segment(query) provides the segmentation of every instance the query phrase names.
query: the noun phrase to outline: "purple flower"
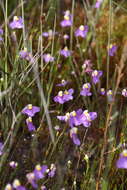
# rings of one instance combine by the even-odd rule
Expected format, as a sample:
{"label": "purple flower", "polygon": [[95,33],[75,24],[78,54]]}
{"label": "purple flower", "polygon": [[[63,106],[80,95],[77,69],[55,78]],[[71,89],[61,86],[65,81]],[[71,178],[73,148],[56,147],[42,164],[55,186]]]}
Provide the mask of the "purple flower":
{"label": "purple flower", "polygon": [[91,124],[92,120],[96,119],[97,117],[97,113],[95,112],[88,112],[88,110],[85,110],[80,117],[80,121],[83,125],[85,127],[89,127]]}
{"label": "purple flower", "polygon": [[3,35],[3,30],[4,29],[0,28],[0,35]]}
{"label": "purple flower", "polygon": [[103,73],[104,72],[100,71],[95,70],[93,71],[92,72],[92,80],[94,84],[96,84],[101,80],[99,80]]}
{"label": "purple flower", "polygon": [[78,129],[75,127],[73,127],[70,131],[70,137],[72,138],[74,145],[75,143],[78,147],[81,143],[77,135],[77,133]]}
{"label": "purple flower", "polygon": [[35,131],[36,129],[37,128],[33,125],[32,121],[32,117],[28,117],[26,120],[26,123],[29,131],[32,132],[30,131]]}
{"label": "purple flower", "polygon": [[108,90],[107,92],[107,96],[112,96],[113,95],[112,90]]}
{"label": "purple flower", "polygon": [[63,36],[64,40],[65,40],[69,39],[69,35],[66,34]]}
{"label": "purple flower", "polygon": [[2,38],[3,33],[3,29],[1,27],[0,29],[0,42],[3,41],[3,36]]}
{"label": "purple flower", "polygon": [[68,101],[73,99],[72,93],[73,95],[74,91],[73,89],[69,89],[68,92],[66,89],[63,93],[63,91],[59,91],[58,95],[54,97],[54,101],[59,103],[62,104],[63,104]]}
{"label": "purple flower", "polygon": [[17,179],[15,179],[13,183],[13,188],[15,188],[17,190],[26,190],[26,188],[25,187],[21,185],[20,181]]}
{"label": "purple flower", "polygon": [[67,114],[64,116],[57,116],[57,120],[58,119],[62,121],[69,122],[69,125],[72,129],[74,126],[78,126],[81,125],[80,117],[83,111],[81,110],[83,109],[78,109],[77,111],[73,111],[69,113],[65,113]]}
{"label": "purple flower", "polygon": [[44,37],[48,37],[49,35],[49,33],[47,32],[43,32],[42,35]]}
{"label": "purple flower", "polygon": [[51,164],[51,166],[48,172],[48,176],[52,178],[52,176],[53,178],[56,172],[56,168],[55,164]]}
{"label": "purple flower", "polygon": [[37,189],[38,187],[37,183],[36,182],[35,174],[32,172],[30,174],[29,172],[26,176],[28,181],[32,186],[33,188]]}
{"label": "purple flower", "polygon": [[87,34],[88,30],[88,26],[87,25],[85,26],[81,25],[75,32],[75,36],[77,37],[81,36],[79,37],[85,38]]}
{"label": "purple flower", "polygon": [[53,58],[50,54],[44,54],[43,56],[44,60],[46,63],[51,62],[55,61],[54,60],[54,56]]}
{"label": "purple flower", "polygon": [[27,48],[23,48],[25,49],[19,52],[19,54],[20,58],[23,59],[28,60],[26,61],[31,61],[33,57],[32,57],[31,53],[27,51]]}
{"label": "purple flower", "polygon": [[91,87],[90,83],[85,83],[82,88],[81,93],[80,91],[80,95],[85,96],[91,96],[92,94],[90,91]]}
{"label": "purple flower", "polygon": [[73,89],[68,89],[70,90],[65,90],[63,96],[63,101],[66,102],[73,99],[72,93],[73,95],[74,91]]}
{"label": "purple flower", "polygon": [[67,49],[69,48],[66,47],[60,51],[60,54],[64,56],[65,57],[69,57],[71,55],[71,51]]}
{"label": "purple flower", "polygon": [[25,49],[19,52],[20,58],[28,60],[29,54],[30,53],[28,53],[26,48],[23,48]]}
{"label": "purple flower", "polygon": [[13,190],[13,188],[11,184],[7,184],[5,188],[5,190]]}
{"label": "purple flower", "polygon": [[0,157],[3,153],[3,150],[4,146],[2,142],[0,142]]}
{"label": "purple flower", "polygon": [[113,101],[113,94],[112,90],[108,90],[107,92],[107,96],[108,100],[109,103]]}
{"label": "purple flower", "polygon": [[0,42],[4,40],[3,39],[0,35]]}
{"label": "purple flower", "polygon": [[71,15],[69,10],[68,10],[66,11],[65,11],[64,15],[64,19],[65,20],[61,21],[60,25],[63,27],[71,26],[72,24],[72,15]]}
{"label": "purple flower", "polygon": [[95,8],[99,8],[103,1],[104,0],[97,0],[95,6]]}
{"label": "purple flower", "polygon": [[14,161],[11,161],[9,164],[11,168],[15,169],[18,165],[18,163]]}
{"label": "purple flower", "polygon": [[55,127],[54,125],[54,129],[57,131],[60,131],[60,126],[56,125]]}
{"label": "purple flower", "polygon": [[97,113],[95,112],[88,112],[88,110],[82,111],[84,110],[80,109],[79,110],[71,112],[72,113],[66,113],[66,115],[64,116],[57,116],[57,120],[58,119],[62,121],[69,122],[69,125],[72,129],[74,126],[78,126],[82,124],[83,124],[84,127],[89,127],[91,124],[92,120],[96,119],[97,117]]}
{"label": "purple flower", "polygon": [[72,127],[81,125],[81,121],[80,118],[83,111],[81,110],[83,109],[78,109],[77,111],[73,111],[70,113],[69,120],[69,125],[72,129]]}
{"label": "purple flower", "polygon": [[41,190],[47,190],[46,186],[44,185],[42,185],[41,188]]}
{"label": "purple flower", "polygon": [[70,113],[68,111],[68,114],[67,112],[65,116],[57,116],[57,120],[58,118],[59,120],[67,122],[68,121],[70,117]]}
{"label": "purple flower", "polygon": [[40,112],[40,108],[36,106],[32,106],[32,104],[28,104],[21,112],[24,114],[29,115],[27,116],[32,117],[38,112]]}
{"label": "purple flower", "polygon": [[70,127],[71,127],[70,132],[70,136],[72,139],[74,144],[78,145],[78,147],[81,143],[77,135],[77,131],[78,129],[74,126],[78,126],[82,124],[84,127],[88,127],[90,126],[92,121],[97,118],[97,113],[95,112],[88,112],[88,110],[82,111],[84,110],[80,109],[79,110],[71,112],[72,113],[66,113],[66,115],[64,116],[57,116],[57,120],[58,119],[62,121],[68,122]]}
{"label": "purple flower", "polygon": [[103,95],[105,95],[106,92],[104,88],[101,88],[100,90],[100,94]]}
{"label": "purple flower", "polygon": [[33,172],[35,176],[35,178],[38,179],[36,180],[41,179],[45,177],[44,174],[45,174],[47,169],[48,169],[47,165],[40,166],[42,165],[38,164],[38,166],[37,164]]}
{"label": "purple flower", "polygon": [[62,80],[61,83],[60,83],[55,86],[66,86],[67,83],[68,85],[68,81]]}
{"label": "purple flower", "polygon": [[13,20],[9,25],[11,29],[19,29],[23,28],[23,21],[21,17],[14,16]]}
{"label": "purple flower", "polygon": [[111,44],[108,49],[108,52],[109,56],[114,56],[117,50],[117,46],[112,44]]}
{"label": "purple flower", "polygon": [[44,32],[43,31],[42,36],[46,38],[49,37],[47,38],[52,39],[54,35],[58,34],[58,32],[54,32],[53,30],[49,30],[48,32]]}
{"label": "purple flower", "polygon": [[127,169],[127,150],[126,149],[124,150],[123,151],[120,155],[119,158],[116,163],[117,168],[120,168]]}
{"label": "purple flower", "polygon": [[123,89],[122,92],[122,96],[127,97],[127,90],[125,89]]}
{"label": "purple flower", "polygon": [[85,60],[83,65],[82,66],[83,71],[87,73],[90,73],[94,70],[91,69],[92,65],[91,60]]}

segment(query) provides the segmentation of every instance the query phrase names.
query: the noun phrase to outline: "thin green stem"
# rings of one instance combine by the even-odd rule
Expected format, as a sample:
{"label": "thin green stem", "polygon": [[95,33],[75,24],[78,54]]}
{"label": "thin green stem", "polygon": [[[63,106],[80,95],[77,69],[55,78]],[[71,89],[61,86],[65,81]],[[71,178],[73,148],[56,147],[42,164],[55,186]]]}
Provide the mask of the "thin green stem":
{"label": "thin green stem", "polygon": [[[108,34],[108,51],[109,51],[110,44],[111,40],[111,34],[112,20],[112,0],[110,0],[109,3],[109,21]],[[108,52],[107,58],[107,91],[109,87],[109,71],[110,57]]]}
{"label": "thin green stem", "polygon": [[24,17],[24,4],[23,0],[21,0],[22,8],[22,12],[23,26],[23,37],[24,47],[27,47],[26,41],[25,28],[25,24],[24,20],[25,22]]}
{"label": "thin green stem", "polygon": [[[8,50],[7,52],[8,40],[8,30],[7,26],[8,22],[8,0],[6,0],[6,4],[5,7],[6,5],[5,10],[5,45],[6,49],[5,54],[5,72],[8,73],[8,65],[7,60],[8,52],[7,54]],[[5,75],[5,90],[7,88],[8,82],[8,75]]]}

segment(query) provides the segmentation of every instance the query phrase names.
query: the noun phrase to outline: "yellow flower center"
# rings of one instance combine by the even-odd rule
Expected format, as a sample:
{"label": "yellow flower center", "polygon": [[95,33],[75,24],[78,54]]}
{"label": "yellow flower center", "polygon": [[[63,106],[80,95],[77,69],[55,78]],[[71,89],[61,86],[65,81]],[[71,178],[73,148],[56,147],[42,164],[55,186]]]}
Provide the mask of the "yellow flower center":
{"label": "yellow flower center", "polygon": [[65,82],[65,80],[62,80],[61,83],[64,84]]}
{"label": "yellow flower center", "polygon": [[24,51],[27,52],[27,48],[25,46]]}
{"label": "yellow flower center", "polygon": [[109,46],[110,50],[113,46],[113,44],[110,44]]}
{"label": "yellow flower center", "polygon": [[28,122],[32,122],[32,117],[28,117],[27,120]]}
{"label": "yellow flower center", "polygon": [[64,94],[68,95],[70,93],[66,90],[65,89]]}
{"label": "yellow flower center", "polygon": [[78,130],[76,127],[74,127],[71,129],[71,133],[75,133],[76,134]]}
{"label": "yellow flower center", "polygon": [[82,67],[82,69],[86,69],[87,65],[85,64],[83,64]]}
{"label": "yellow flower center", "polygon": [[5,189],[8,190],[12,190],[12,188],[10,184],[8,184]]}
{"label": "yellow flower center", "polygon": [[50,170],[48,169],[46,170],[47,174]]}
{"label": "yellow flower center", "polygon": [[123,152],[122,153],[124,157],[127,157],[127,150],[123,150]]}
{"label": "yellow flower center", "polygon": [[123,92],[126,92],[127,90],[125,89],[123,89]]}
{"label": "yellow flower center", "polygon": [[30,104],[26,107],[30,110],[32,110],[32,104]]}
{"label": "yellow flower center", "polygon": [[20,186],[21,185],[19,180],[17,179],[15,179],[13,183],[13,186],[16,187]]}
{"label": "yellow flower center", "polygon": [[49,54],[47,54],[47,57],[50,58],[52,56]]}
{"label": "yellow flower center", "polygon": [[65,117],[66,115],[66,120],[68,120],[70,116],[70,113],[68,113],[70,112],[66,113]]}
{"label": "yellow flower center", "polygon": [[14,21],[18,21],[20,19],[16,16],[14,16]]}
{"label": "yellow flower center", "polygon": [[35,169],[36,167],[36,170],[40,171],[42,169],[40,165],[38,165],[40,164],[36,165]]}
{"label": "yellow flower center", "polygon": [[70,19],[68,15],[65,15],[64,18],[65,20],[69,20]]}
{"label": "yellow flower center", "polygon": [[65,47],[64,50],[67,51],[68,51],[68,47]]}
{"label": "yellow flower center", "polygon": [[96,69],[93,73],[94,76],[97,76],[98,72]]}
{"label": "yellow flower center", "polygon": [[84,30],[84,26],[82,25],[78,28],[82,31]]}
{"label": "yellow flower center", "polygon": [[84,88],[89,88],[88,84],[84,84],[83,87]]}
{"label": "yellow flower center", "polygon": [[51,165],[50,169],[52,170],[55,166],[56,165],[52,164]]}
{"label": "yellow flower center", "polygon": [[70,15],[70,11],[68,9],[65,13],[65,15]]}
{"label": "yellow flower center", "polygon": [[71,115],[75,117],[76,116],[76,112],[74,111],[70,113],[72,114]]}
{"label": "yellow flower center", "polygon": [[91,121],[90,116],[88,112],[88,110],[86,110],[83,112],[86,117],[89,121]]}
{"label": "yellow flower center", "polygon": [[63,96],[63,92],[61,91],[59,91],[58,96],[62,97]]}
{"label": "yellow flower center", "polygon": [[101,88],[101,92],[104,92],[106,90],[103,88]]}
{"label": "yellow flower center", "polygon": [[112,91],[110,89],[107,93],[108,95],[112,95]]}

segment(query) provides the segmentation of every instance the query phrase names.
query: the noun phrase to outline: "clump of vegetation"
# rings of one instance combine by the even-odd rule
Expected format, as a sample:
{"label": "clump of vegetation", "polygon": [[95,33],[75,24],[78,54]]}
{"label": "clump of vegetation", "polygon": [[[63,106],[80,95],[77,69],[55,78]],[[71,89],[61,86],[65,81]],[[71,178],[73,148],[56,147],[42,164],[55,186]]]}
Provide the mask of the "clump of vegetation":
{"label": "clump of vegetation", "polygon": [[85,0],[79,1],[71,0],[65,0],[61,2],[56,0],[43,1],[10,1],[6,0],[0,2],[0,15],[1,19],[0,32],[0,134],[0,190],[24,190],[29,189],[48,190],[100,190],[122,190],[126,188],[127,153],[126,136],[127,94],[126,77],[127,47],[126,30],[127,18],[126,14],[127,8],[126,1],[104,0],[91,1]]}

